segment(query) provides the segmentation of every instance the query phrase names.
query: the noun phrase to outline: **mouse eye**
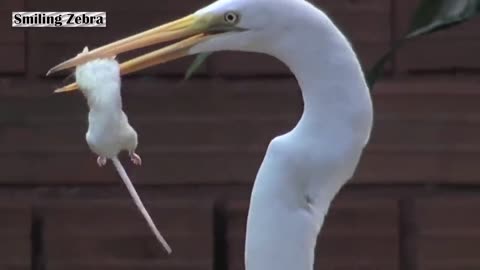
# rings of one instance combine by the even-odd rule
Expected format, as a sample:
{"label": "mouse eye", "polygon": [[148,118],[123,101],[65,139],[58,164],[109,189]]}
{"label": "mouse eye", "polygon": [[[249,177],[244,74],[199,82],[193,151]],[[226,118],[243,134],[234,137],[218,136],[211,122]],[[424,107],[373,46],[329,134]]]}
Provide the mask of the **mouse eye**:
{"label": "mouse eye", "polygon": [[238,23],[239,19],[239,18],[238,14],[237,14],[233,12],[227,12],[226,14],[225,12],[224,18],[225,22],[230,24],[234,24]]}

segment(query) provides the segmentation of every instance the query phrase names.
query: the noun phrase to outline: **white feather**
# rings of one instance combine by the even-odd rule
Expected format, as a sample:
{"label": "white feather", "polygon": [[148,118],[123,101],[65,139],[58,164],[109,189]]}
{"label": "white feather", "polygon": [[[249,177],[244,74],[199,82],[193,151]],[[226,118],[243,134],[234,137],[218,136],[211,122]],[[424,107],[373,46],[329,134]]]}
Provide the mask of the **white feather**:
{"label": "white feather", "polygon": [[286,64],[294,74],[301,88],[304,102],[304,111],[298,124],[287,134],[277,137],[270,143],[263,162],[257,175],[252,193],[247,225],[245,256],[247,270],[313,270],[316,240],[333,198],[354,173],[365,146],[369,140],[373,119],[373,109],[370,95],[361,66],[351,44],[325,13],[304,0],[220,0],[196,13],[198,14],[221,14],[232,10],[240,15],[239,27],[248,31],[215,36],[195,46],[190,50],[190,54],[226,50],[234,50],[264,53],[277,58]]}

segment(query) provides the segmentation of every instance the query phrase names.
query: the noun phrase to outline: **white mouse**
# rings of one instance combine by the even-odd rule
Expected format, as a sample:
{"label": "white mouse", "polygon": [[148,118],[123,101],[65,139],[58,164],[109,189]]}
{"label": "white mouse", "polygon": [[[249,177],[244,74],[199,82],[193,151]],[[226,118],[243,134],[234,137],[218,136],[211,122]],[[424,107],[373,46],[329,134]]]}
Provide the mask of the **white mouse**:
{"label": "white mouse", "polygon": [[[86,134],[86,140],[91,150],[98,155],[97,162],[100,167],[106,165],[108,159],[111,160],[127,188],[136,205],[146,220],[153,233],[169,254],[173,251],[158,230],[136,191],[130,179],[118,158],[119,153],[123,151],[128,151],[130,158],[134,164],[141,165],[142,161],[139,155],[135,153],[138,143],[138,138],[137,133],[129,123],[128,118],[122,109],[121,86],[121,81],[119,63],[113,59],[97,59],[77,67],[75,74],[76,80],[79,88],[87,100],[89,108],[88,123],[88,130]],[[88,52],[88,48],[85,48],[83,53]]]}

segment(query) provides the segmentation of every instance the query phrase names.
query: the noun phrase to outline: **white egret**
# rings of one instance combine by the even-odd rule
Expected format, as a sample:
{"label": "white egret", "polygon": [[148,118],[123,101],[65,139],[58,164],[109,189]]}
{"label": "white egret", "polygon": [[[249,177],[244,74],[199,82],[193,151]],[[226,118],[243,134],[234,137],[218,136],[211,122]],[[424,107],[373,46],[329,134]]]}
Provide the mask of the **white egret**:
{"label": "white egret", "polygon": [[[316,240],[331,202],[339,190],[353,175],[365,146],[368,142],[372,126],[373,112],[370,94],[360,65],[350,43],[324,12],[305,0],[219,0],[189,16],[99,48],[87,54],[73,58],[53,68],[50,72],[66,69],[96,58],[113,56],[131,50],[173,40],[184,39],[161,49],[126,62],[121,65],[122,75],[188,55],[225,50],[256,52],[270,55],[284,62],[292,71],[300,85],[304,102],[304,112],[299,122],[290,132],[276,138],[270,143],[254,184],[248,216],[245,252],[246,270],[313,270]],[[65,91],[76,90],[76,84],[59,89]]]}

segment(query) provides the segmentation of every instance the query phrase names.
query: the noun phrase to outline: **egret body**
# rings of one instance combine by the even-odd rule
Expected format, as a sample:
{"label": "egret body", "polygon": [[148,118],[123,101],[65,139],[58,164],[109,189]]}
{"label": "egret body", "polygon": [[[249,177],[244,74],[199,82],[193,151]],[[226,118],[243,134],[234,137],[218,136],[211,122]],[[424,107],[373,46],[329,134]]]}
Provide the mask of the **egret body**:
{"label": "egret body", "polygon": [[[303,95],[304,109],[301,119],[291,131],[272,140],[261,165],[253,188],[248,216],[245,252],[246,270],[313,270],[316,241],[331,202],[340,189],[353,175],[371,132],[373,117],[372,102],[360,63],[349,42],[324,12],[304,0],[220,0],[189,16],[99,48],[82,57],[73,58],[53,68],[51,72],[68,68],[101,56],[109,56],[162,42],[185,38],[179,42],[121,64],[122,75],[188,55],[206,52],[230,50],[264,53],[277,58],[288,66],[298,81]],[[77,86],[69,85],[60,91],[74,90]]]}

